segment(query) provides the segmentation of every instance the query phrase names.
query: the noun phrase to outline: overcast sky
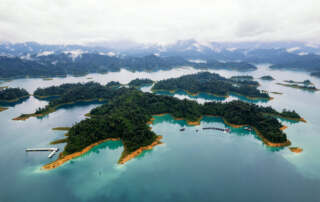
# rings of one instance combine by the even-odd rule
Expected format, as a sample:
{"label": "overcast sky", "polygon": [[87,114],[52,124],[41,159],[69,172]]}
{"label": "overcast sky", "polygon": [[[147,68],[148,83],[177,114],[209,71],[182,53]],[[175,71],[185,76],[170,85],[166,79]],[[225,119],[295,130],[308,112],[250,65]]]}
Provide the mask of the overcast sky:
{"label": "overcast sky", "polygon": [[177,40],[194,39],[205,42],[210,41],[269,41],[290,40],[320,43],[320,0],[186,0],[0,0],[0,41],[22,42],[27,41],[36,41],[42,43],[69,43],[81,44],[89,42],[117,40],[131,40],[146,43],[170,43]]}

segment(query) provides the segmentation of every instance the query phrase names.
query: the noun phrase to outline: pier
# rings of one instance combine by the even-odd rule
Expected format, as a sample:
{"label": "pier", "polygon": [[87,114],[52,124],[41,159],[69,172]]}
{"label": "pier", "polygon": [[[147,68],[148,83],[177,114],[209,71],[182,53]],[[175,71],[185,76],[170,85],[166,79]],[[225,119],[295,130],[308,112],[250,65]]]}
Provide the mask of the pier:
{"label": "pier", "polygon": [[230,132],[230,129],[228,128],[222,128],[210,127],[206,127],[202,129],[205,130],[216,130],[226,132]]}
{"label": "pier", "polygon": [[29,148],[24,150],[27,152],[31,152],[40,151],[51,151],[51,152],[48,156],[48,158],[52,158],[50,157],[54,156],[55,153],[59,151],[59,149],[57,148]]}

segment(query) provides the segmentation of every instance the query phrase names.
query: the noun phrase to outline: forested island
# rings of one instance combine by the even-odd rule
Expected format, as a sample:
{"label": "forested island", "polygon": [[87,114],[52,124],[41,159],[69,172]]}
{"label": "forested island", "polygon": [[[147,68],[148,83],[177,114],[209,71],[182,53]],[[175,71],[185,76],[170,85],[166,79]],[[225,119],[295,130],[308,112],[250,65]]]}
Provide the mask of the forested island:
{"label": "forested island", "polygon": [[309,80],[305,80],[301,82],[298,81],[288,80],[283,81],[287,83],[298,84],[302,84],[308,86],[309,85],[313,85],[313,83]]}
{"label": "forested island", "polygon": [[123,68],[132,71],[152,71],[167,70],[178,67],[185,66],[191,66],[198,69],[224,69],[242,71],[251,71],[256,69],[256,66],[243,62],[227,62],[223,63],[215,60],[210,60],[205,64],[201,64],[193,63],[181,57],[176,57],[172,56],[168,57],[161,57],[154,55],[149,55],[141,57],[114,57],[92,53],[87,53],[83,54],[79,57],[73,58],[72,55],[62,53],[58,54],[53,54],[45,56],[38,56],[40,57],[32,56],[32,60],[24,59],[17,57],[12,57],[0,56],[0,79],[28,77],[45,77],[47,78],[60,76],[73,75],[82,76],[91,73],[100,73],[115,72],[119,71]]}
{"label": "forested island", "polygon": [[230,93],[239,95],[247,97],[249,99],[270,99],[270,96],[268,94],[257,89],[259,83],[247,78],[252,78],[247,76],[246,75],[246,80],[241,77],[233,77],[229,79],[223,77],[218,74],[206,72],[196,73],[198,74],[187,75],[177,78],[173,78],[159,81],[154,85],[152,89],[154,92],[161,91],[166,91],[175,92],[179,90],[182,90],[192,95],[196,95],[200,93],[204,93],[211,94],[216,96],[227,97]]}
{"label": "forested island", "polygon": [[268,75],[266,75],[259,78],[262,80],[270,81],[275,80],[272,76]]}
{"label": "forested island", "polygon": [[301,82],[298,81],[288,80],[283,81],[286,83],[276,83],[279,85],[285,86],[287,87],[296,88],[304,90],[314,91],[318,91],[319,89],[316,88],[310,80],[305,80]]}
{"label": "forested island", "polygon": [[5,88],[0,90],[0,102],[8,103],[17,102],[26,98],[30,96],[28,92],[24,89],[20,88]]}
{"label": "forested island", "polygon": [[50,99],[49,104],[42,108],[38,108],[35,113],[31,114],[23,114],[18,117],[14,118],[14,120],[25,120],[32,116],[39,117],[43,116],[55,111],[58,108],[63,106],[68,105],[74,104],[80,102],[91,102],[98,101],[102,102],[114,96],[114,93],[121,93],[121,90],[117,91],[117,88],[113,88],[112,86],[108,85],[104,86],[98,83],[93,82],[89,82],[84,84],[80,83],[72,84],[65,84],[58,86],[54,86],[46,88],[39,88],[34,92],[34,96],[38,98],[47,98],[51,97],[52,98],[56,97],[56,99]]}
{"label": "forested island", "polygon": [[[67,138],[62,141],[67,143],[64,151],[61,154],[58,160],[45,166],[44,169],[51,169],[56,167],[76,156],[80,155],[99,143],[109,140],[122,140],[124,147],[124,151],[118,163],[124,163],[137,155],[146,149],[149,149],[160,143],[160,137],[151,131],[147,123],[151,120],[153,115],[168,113],[177,119],[184,119],[190,124],[199,123],[203,116],[217,116],[223,118],[226,124],[235,127],[239,127],[248,126],[254,128],[257,134],[266,145],[279,147],[290,145],[290,142],[282,131],[282,124],[275,118],[278,117],[293,119],[302,119],[296,112],[284,110],[283,112],[278,112],[270,107],[264,107],[239,101],[234,101],[226,103],[216,102],[210,102],[202,105],[190,100],[182,100],[169,96],[158,95],[150,93],[144,93],[134,88],[111,88],[90,82],[86,84],[71,84],[75,87],[68,89],[65,84],[61,86],[49,87],[51,93],[60,92],[58,88],[65,89],[65,92],[61,94],[47,105],[40,113],[45,113],[58,105],[91,98],[100,99],[106,99],[106,103],[90,111],[90,117],[75,124],[69,129]],[[41,95],[50,95],[49,91]],[[88,87],[88,91],[83,89]],[[46,91],[46,89],[41,89],[41,91]]]}
{"label": "forested island", "polygon": [[135,80],[131,80],[128,84],[130,87],[134,87],[139,88],[145,86],[152,85],[154,81],[153,81],[150,79],[133,79]]}

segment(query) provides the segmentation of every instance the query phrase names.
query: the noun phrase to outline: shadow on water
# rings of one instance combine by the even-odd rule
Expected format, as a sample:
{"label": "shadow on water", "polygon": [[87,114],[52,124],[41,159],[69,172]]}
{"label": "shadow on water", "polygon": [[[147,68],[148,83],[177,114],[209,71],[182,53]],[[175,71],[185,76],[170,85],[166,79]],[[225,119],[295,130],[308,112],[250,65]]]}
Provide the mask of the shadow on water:
{"label": "shadow on water", "polygon": [[108,149],[113,150],[115,150],[121,147],[123,147],[123,145],[121,141],[119,140],[117,141],[109,141],[96,146],[96,147],[93,148],[95,149],[92,149],[93,152],[98,153],[100,152],[100,150]]}
{"label": "shadow on water", "polygon": [[97,100],[93,101],[88,101],[90,102],[84,101],[80,101],[75,103],[69,104],[65,104],[58,107],[57,106],[57,110],[60,109],[70,109],[80,106],[84,106],[94,104],[103,104],[107,102],[105,101],[100,101]]}
{"label": "shadow on water", "polygon": [[244,96],[231,93],[230,94],[231,96],[236,98],[242,101],[243,101],[255,104],[260,103],[266,103],[270,101],[267,99],[262,99],[264,98],[258,99],[250,99]]}
{"label": "shadow on water", "polygon": [[[60,106],[56,108],[56,111],[60,109],[69,109],[69,110],[77,107],[90,105],[95,104],[103,104],[107,102],[105,101],[101,101],[95,100],[97,101],[88,101],[90,102],[84,101],[80,101],[75,103],[69,104],[65,104]],[[50,113],[48,114],[47,114],[43,116],[36,117],[36,118],[41,120],[49,117]]]}
{"label": "shadow on water", "polygon": [[212,95],[205,93],[200,93],[197,95],[191,95],[182,90],[179,90],[173,93],[168,92],[170,91],[160,91],[156,92],[156,94],[161,95],[166,95],[170,96],[179,95],[188,96],[189,98],[198,99],[200,99],[198,98],[203,99],[217,101],[223,101],[227,99],[224,97],[220,97]]}
{"label": "shadow on water", "polygon": [[[109,141],[105,142],[93,147],[90,151],[85,153],[78,157],[77,158],[85,157],[93,153],[98,154],[102,151],[106,149],[112,150],[116,150],[122,147],[123,147],[123,145],[121,141],[119,140],[117,141]],[[69,161],[72,162],[72,161],[73,160]]]}
{"label": "shadow on water", "polygon": [[37,97],[33,96],[37,99],[40,100],[48,101],[51,101],[60,97],[61,96],[55,95],[57,96],[51,96],[43,98],[39,97]]}
{"label": "shadow on water", "polygon": [[[166,95],[170,96],[179,95],[186,96],[192,99],[202,99],[212,101],[224,101],[228,98],[224,97],[221,97],[212,95],[205,93],[200,93],[197,95],[191,95],[182,90],[175,91],[177,92],[172,93],[168,91],[160,91],[156,92],[156,94],[161,95]],[[261,98],[262,99],[250,99],[244,96],[239,95],[231,93],[230,92],[230,96],[239,99],[239,100],[251,103],[266,103],[270,100]]]}
{"label": "shadow on water", "polygon": [[14,106],[22,103],[28,100],[30,97],[25,97],[27,98],[23,98],[18,101],[14,102],[1,102],[0,100],[0,106],[5,107],[14,107]]}

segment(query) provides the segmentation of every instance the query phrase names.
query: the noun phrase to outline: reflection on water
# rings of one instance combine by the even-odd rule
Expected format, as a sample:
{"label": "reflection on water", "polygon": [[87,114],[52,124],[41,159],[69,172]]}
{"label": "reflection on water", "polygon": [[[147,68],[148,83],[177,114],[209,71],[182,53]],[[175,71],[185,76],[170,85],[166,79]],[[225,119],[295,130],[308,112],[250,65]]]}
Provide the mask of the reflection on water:
{"label": "reflection on water", "polygon": [[1,102],[0,100],[0,106],[5,107],[13,107],[24,102],[30,98],[28,97],[24,97],[26,98],[23,98],[15,102]]}

